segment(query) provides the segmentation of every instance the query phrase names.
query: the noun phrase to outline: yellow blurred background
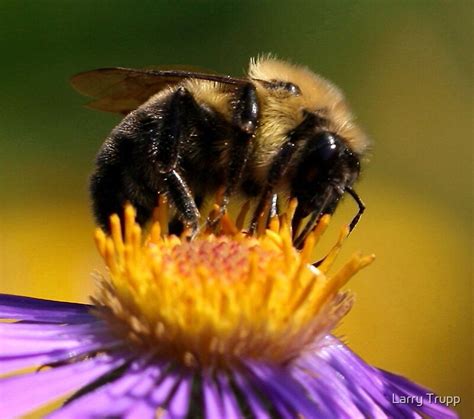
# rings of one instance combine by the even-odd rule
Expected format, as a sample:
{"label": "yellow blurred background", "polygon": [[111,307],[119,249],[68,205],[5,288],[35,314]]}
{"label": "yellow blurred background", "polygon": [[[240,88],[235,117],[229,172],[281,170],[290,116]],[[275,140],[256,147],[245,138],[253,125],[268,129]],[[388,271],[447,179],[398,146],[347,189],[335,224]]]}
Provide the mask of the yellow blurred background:
{"label": "yellow blurred background", "polygon": [[[411,2],[331,1],[256,2],[164,1],[65,2],[61,0],[29,2],[1,1],[0,50],[2,54],[0,101],[0,292],[71,301],[86,302],[93,287],[92,271],[104,269],[94,249],[87,185],[97,147],[119,119],[114,116],[86,110],[80,106],[86,102],[67,85],[70,75],[85,70],[108,66],[142,67],[147,65],[192,64],[239,76],[246,67],[249,57],[265,51],[304,64],[338,84],[346,93],[360,122],[373,140],[373,150],[357,189],[369,208],[345,247],[344,257],[358,250],[377,254],[377,261],[349,284],[358,297],[355,306],[336,333],[344,335],[351,348],[371,364],[406,376],[442,394],[462,396],[458,410],[465,417],[473,417],[472,306],[472,80],[473,2],[415,1]],[[349,200],[342,205],[320,252],[324,254],[342,224],[349,220],[355,209]]]}

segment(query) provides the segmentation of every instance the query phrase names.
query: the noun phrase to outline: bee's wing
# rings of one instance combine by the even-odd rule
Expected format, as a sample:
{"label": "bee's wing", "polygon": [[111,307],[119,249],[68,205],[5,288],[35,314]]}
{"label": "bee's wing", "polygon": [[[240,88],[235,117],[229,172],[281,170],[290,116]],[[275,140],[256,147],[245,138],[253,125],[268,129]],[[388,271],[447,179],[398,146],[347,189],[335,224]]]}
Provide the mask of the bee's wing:
{"label": "bee's wing", "polygon": [[86,96],[94,98],[87,106],[94,109],[111,112],[126,114],[135,109],[156,93],[168,87],[179,83],[185,79],[192,78],[218,82],[231,89],[249,81],[242,79],[203,72],[198,72],[181,69],[130,69],[116,67],[118,68],[105,68],[79,73],[71,78],[71,83],[78,92]]}

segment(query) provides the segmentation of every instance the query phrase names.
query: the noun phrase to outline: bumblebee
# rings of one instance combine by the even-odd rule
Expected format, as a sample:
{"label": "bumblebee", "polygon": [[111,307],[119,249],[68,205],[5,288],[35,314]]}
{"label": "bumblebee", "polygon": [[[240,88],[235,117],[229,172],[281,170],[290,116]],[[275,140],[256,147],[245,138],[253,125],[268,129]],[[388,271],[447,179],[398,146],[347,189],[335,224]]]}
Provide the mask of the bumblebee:
{"label": "bumblebee", "polygon": [[[109,215],[122,212],[124,202],[131,202],[137,210],[137,220],[142,225],[150,220],[159,194],[168,194],[176,213],[174,229],[178,230],[179,222],[195,231],[199,228],[201,208],[205,199],[215,195],[219,188],[223,190],[221,209],[223,214],[232,196],[239,196],[255,203],[249,229],[254,229],[259,217],[266,211],[277,212],[281,201],[294,196],[298,201],[293,227],[295,244],[299,246],[323,214],[332,214],[346,191],[357,202],[359,209],[350,226],[350,231],[355,227],[365,207],[352,187],[359,175],[361,158],[367,150],[368,140],[355,123],[342,93],[333,84],[305,68],[270,57],[251,59],[247,75],[241,78],[183,69],[145,69],[105,68],[78,74],[72,78],[72,84],[81,93],[94,99],[88,107],[125,115],[121,122],[114,128],[98,152],[95,170],[89,182],[96,222],[107,230]],[[308,222],[303,226],[301,221],[307,217]]]}

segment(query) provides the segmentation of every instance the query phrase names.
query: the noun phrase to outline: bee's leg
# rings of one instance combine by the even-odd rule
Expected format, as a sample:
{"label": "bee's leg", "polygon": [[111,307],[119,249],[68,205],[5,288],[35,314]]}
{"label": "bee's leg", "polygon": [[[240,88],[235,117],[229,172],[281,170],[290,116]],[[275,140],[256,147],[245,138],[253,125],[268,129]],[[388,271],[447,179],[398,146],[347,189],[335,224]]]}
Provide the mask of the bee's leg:
{"label": "bee's leg", "polygon": [[194,231],[198,228],[198,224],[200,216],[200,213],[196,205],[191,191],[185,181],[177,171],[178,170],[172,170],[166,174],[164,178],[168,188],[168,192],[176,208],[180,215],[180,219]]}
{"label": "bee's leg", "polygon": [[271,199],[271,204],[269,214],[269,220],[279,215],[280,212],[279,207],[279,202],[278,195],[274,193]]}
{"label": "bee's leg", "polygon": [[160,174],[163,178],[169,194],[182,222],[187,226],[191,227],[194,231],[197,230],[200,214],[196,204],[191,190],[177,168],[180,147],[187,139],[189,131],[189,124],[194,120],[199,118],[200,110],[199,106],[187,89],[181,87],[174,92],[164,110],[163,121],[162,127],[157,133],[157,137],[154,141],[150,142],[150,154]]}
{"label": "bee's leg", "polygon": [[232,122],[235,128],[235,136],[229,152],[230,160],[227,169],[226,180],[219,214],[212,220],[208,220],[208,224],[214,225],[219,221],[221,216],[225,213],[230,198],[235,191],[241,180],[248,161],[251,148],[251,142],[254,138],[258,123],[259,111],[259,105],[255,86],[251,83],[247,83],[237,89],[235,99]]}
{"label": "bee's leg", "polygon": [[[178,216],[174,216],[171,220],[168,225],[168,228],[169,234],[180,236],[183,232],[185,228],[184,222],[180,220]],[[203,200],[202,196],[195,196],[194,200],[199,211],[201,211]],[[199,226],[198,230],[194,229],[194,235],[197,235],[200,229],[200,227]]]}
{"label": "bee's leg", "polygon": [[279,180],[285,175],[289,162],[295,151],[295,144],[290,140],[285,143],[271,165],[264,189],[253,215],[250,227],[250,231],[251,233],[255,231],[258,223],[259,218],[265,211],[271,203],[271,200],[274,193],[274,190]]}
{"label": "bee's leg", "polygon": [[230,154],[231,158],[229,163],[224,193],[222,206],[226,207],[228,203],[230,196],[234,193],[237,186],[240,182],[249,158],[251,142],[254,138],[258,123],[259,111],[259,105],[256,90],[254,84],[248,83],[238,90],[233,114],[233,123],[237,129],[236,137],[231,147]]}
{"label": "bee's leg", "polygon": [[[277,217],[280,213],[279,197],[275,192],[271,197],[269,202],[268,203],[268,207],[270,208],[265,208],[265,213],[261,215],[263,215],[267,214],[266,219],[262,220],[262,223],[265,223],[265,226],[268,226],[273,218]],[[257,220],[257,223],[260,223],[260,220]]]}
{"label": "bee's leg", "polygon": [[287,140],[283,145],[277,154],[272,163],[269,170],[265,185],[258,204],[254,212],[250,227],[250,232],[254,232],[257,226],[258,220],[261,215],[270,203],[275,188],[278,183],[284,176],[289,166],[290,161],[296,150],[298,142],[306,136],[309,129],[315,126],[315,115],[307,113],[301,124],[288,134]]}

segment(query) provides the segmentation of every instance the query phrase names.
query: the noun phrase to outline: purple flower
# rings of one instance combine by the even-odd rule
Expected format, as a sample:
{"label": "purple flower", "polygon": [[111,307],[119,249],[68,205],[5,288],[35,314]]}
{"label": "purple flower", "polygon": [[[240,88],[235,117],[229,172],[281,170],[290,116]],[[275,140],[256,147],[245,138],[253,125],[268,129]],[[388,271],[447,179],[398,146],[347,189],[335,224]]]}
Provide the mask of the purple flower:
{"label": "purple flower", "polygon": [[308,266],[308,257],[327,219],[314,231],[300,254],[291,245],[288,220],[282,218],[258,238],[245,236],[224,220],[220,234],[207,233],[191,242],[163,234],[158,223],[141,242],[142,233],[133,222],[133,212],[129,207],[124,238],[120,232],[118,218],[113,218],[111,238],[97,232],[98,247],[108,266],[111,279],[103,279],[93,305],[74,304],[7,295],[0,297],[0,354],[0,416],[7,418],[23,415],[60,400],[59,407],[49,414],[54,418],[96,418],[101,417],[148,418],[268,418],[272,417],[295,418],[419,417],[425,415],[436,418],[457,417],[447,407],[437,402],[433,393],[401,377],[369,366],[329,332],[351,306],[350,294],[339,290],[354,273],[372,259],[356,256],[334,276],[325,275],[343,239],[319,268]]}

